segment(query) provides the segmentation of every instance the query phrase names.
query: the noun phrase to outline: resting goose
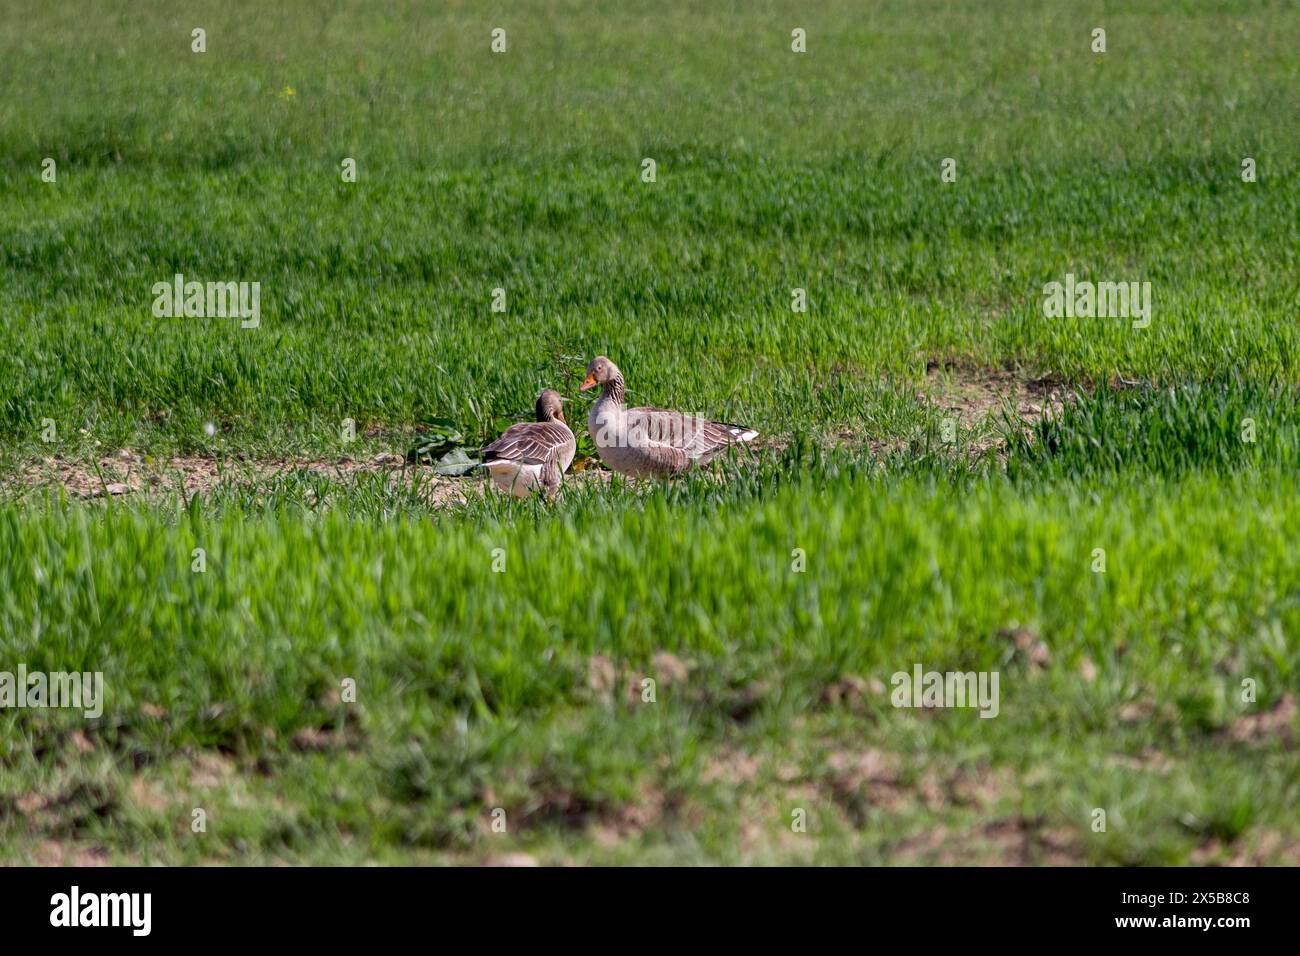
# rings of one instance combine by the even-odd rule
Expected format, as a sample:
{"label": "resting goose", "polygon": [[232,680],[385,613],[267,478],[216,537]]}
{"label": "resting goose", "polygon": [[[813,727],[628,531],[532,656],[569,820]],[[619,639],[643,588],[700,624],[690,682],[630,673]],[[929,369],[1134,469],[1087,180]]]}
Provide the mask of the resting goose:
{"label": "resting goose", "polygon": [[512,425],[496,440],[484,449],[484,464],[497,488],[522,498],[539,489],[544,489],[549,498],[554,498],[561,484],[562,475],[574,458],[576,447],[574,436],[564,420],[560,395],[552,390],[544,390],[539,395],[535,408],[537,421]]}
{"label": "resting goose", "polygon": [[713,421],[676,411],[648,407],[626,408],[624,403],[625,383],[621,372],[607,357],[599,356],[591,362],[580,391],[601,385],[601,394],[589,413],[588,427],[600,457],[612,470],[633,477],[669,477],[681,474],[693,466],[705,464],[730,445],[751,440],[759,433],[746,427]]}

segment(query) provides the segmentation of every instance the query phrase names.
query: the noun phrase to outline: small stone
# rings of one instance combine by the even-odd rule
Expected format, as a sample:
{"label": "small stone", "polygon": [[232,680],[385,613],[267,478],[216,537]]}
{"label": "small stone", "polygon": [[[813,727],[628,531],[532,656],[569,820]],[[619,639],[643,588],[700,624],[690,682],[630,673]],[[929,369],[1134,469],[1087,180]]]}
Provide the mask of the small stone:
{"label": "small stone", "polygon": [[1079,673],[1088,684],[1094,683],[1098,675],[1097,669],[1094,663],[1088,657],[1083,657],[1079,664]]}

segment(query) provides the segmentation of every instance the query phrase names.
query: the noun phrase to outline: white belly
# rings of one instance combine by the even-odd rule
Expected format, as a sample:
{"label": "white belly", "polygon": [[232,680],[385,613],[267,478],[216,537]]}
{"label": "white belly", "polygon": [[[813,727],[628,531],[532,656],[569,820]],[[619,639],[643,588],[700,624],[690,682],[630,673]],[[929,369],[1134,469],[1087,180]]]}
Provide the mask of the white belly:
{"label": "white belly", "polygon": [[526,464],[505,460],[498,460],[486,463],[493,482],[501,491],[523,498],[543,487],[541,464]]}
{"label": "white belly", "polygon": [[572,441],[566,446],[561,449],[559,453],[559,469],[562,476],[567,471],[575,456],[576,452],[576,441]]}

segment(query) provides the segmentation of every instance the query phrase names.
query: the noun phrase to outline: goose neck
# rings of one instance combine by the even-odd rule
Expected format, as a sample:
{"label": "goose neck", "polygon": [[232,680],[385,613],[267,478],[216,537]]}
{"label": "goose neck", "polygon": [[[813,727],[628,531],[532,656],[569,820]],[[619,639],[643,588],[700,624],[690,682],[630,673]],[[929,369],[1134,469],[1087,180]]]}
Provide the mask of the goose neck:
{"label": "goose neck", "polygon": [[617,375],[603,384],[601,397],[603,401],[610,402],[617,405],[622,405],[624,400],[625,386],[624,381],[621,375]]}

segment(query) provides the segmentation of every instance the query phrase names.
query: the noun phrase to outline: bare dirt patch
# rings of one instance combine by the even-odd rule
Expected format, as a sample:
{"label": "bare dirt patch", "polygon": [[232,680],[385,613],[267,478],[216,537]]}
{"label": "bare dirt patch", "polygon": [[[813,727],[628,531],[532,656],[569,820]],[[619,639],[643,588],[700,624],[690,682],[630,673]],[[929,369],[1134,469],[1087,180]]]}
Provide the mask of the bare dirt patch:
{"label": "bare dirt patch", "polygon": [[1294,741],[1293,726],[1299,709],[1294,697],[1285,693],[1271,709],[1239,717],[1227,728],[1226,735],[1232,742],[1249,746],[1263,746],[1273,741],[1279,741],[1285,746],[1291,746]]}
{"label": "bare dirt patch", "polygon": [[990,433],[1001,420],[1004,410],[1017,417],[1027,428],[1041,419],[1055,414],[1069,401],[1072,390],[1050,377],[1028,378],[1004,369],[978,367],[967,363],[931,360],[927,365],[926,383],[919,393],[922,399],[955,418],[963,428],[976,430],[977,435],[972,451],[980,452],[999,443]]}
{"label": "bare dirt patch", "polygon": [[436,500],[463,498],[462,488],[472,487],[472,483],[437,477],[430,469],[403,467],[402,457],[385,453],[366,460],[316,460],[292,458],[260,460],[224,459],[184,456],[155,460],[126,449],[92,462],[52,457],[28,464],[21,471],[17,483],[31,488],[63,486],[71,497],[96,498],[141,493],[164,494],[182,491],[187,495],[210,492],[223,485],[264,485],[292,475],[305,473],[344,480],[362,473],[385,474],[397,483],[404,476],[418,476]]}
{"label": "bare dirt patch", "polygon": [[113,818],[120,810],[120,794],[112,784],[86,776],[74,776],[59,784],[47,788],[46,792],[28,792],[19,795],[12,804],[25,819],[29,832],[53,837],[74,836],[82,832],[94,822]]}
{"label": "bare dirt patch", "polygon": [[190,787],[195,790],[210,790],[220,787],[226,780],[238,775],[238,766],[233,760],[225,756],[206,752],[198,753],[193,763],[189,780]]}
{"label": "bare dirt patch", "polygon": [[594,655],[586,661],[586,688],[592,698],[607,706],[621,699],[628,707],[649,702],[648,693],[686,684],[694,664],[661,650],[653,655],[648,669],[626,666],[620,668],[612,658],[601,654]]}
{"label": "bare dirt patch", "polygon": [[108,866],[110,862],[109,853],[99,845],[66,843],[51,840],[41,841],[32,853],[31,862],[40,867],[99,867]]}
{"label": "bare dirt patch", "polygon": [[700,773],[700,781],[706,785],[724,784],[732,786],[753,784],[757,781],[763,768],[763,763],[755,756],[740,749],[730,749],[709,758]]}
{"label": "bare dirt patch", "polygon": [[498,867],[511,868],[522,867],[527,868],[536,867],[540,865],[537,859],[530,854],[519,852],[513,852],[490,857],[482,863],[486,867]]}
{"label": "bare dirt patch", "polygon": [[820,699],[831,707],[841,707],[855,713],[863,713],[869,711],[869,701],[886,698],[888,691],[883,682],[874,677],[870,679],[851,674],[845,674],[825,685],[821,692]]}
{"label": "bare dirt patch", "polygon": [[1176,761],[1168,755],[1152,746],[1147,746],[1136,754],[1113,754],[1106,759],[1109,764],[1137,771],[1148,772],[1165,775],[1172,771],[1177,765]]}
{"label": "bare dirt patch", "polygon": [[1070,831],[1045,827],[1038,821],[1019,816],[1013,816],[984,824],[968,830],[955,831],[943,826],[934,827],[897,845],[895,860],[900,863],[948,866],[970,865],[1032,866],[1036,865],[1059,866],[1078,865],[1085,856]]}
{"label": "bare dirt patch", "polygon": [[[159,497],[178,493],[207,495],[223,488],[271,489],[278,482],[305,475],[346,482],[366,473],[383,476],[391,489],[408,488],[429,504],[437,506],[460,505],[485,492],[489,485],[480,472],[457,478],[438,476],[431,467],[407,464],[401,455],[386,453],[362,460],[289,458],[265,459],[219,459],[195,456],[179,456],[156,460],[127,450],[90,460],[49,457],[23,465],[15,475],[0,479],[0,492],[19,492],[29,489],[64,489],[70,498],[90,500],[140,495]],[[609,481],[609,472],[590,467],[579,474],[565,475],[566,485]]]}
{"label": "bare dirt patch", "polygon": [[932,767],[913,773],[904,773],[905,761],[897,755],[873,749],[833,751],[826,759],[827,782],[831,796],[857,825],[864,823],[871,809],[896,814],[922,807],[932,813],[955,807],[972,807],[989,810],[1001,799],[1018,795],[1019,787],[1011,771],[982,766],[976,766],[941,772]]}
{"label": "bare dirt patch", "polygon": [[1204,866],[1300,866],[1300,839],[1274,830],[1264,830],[1251,837],[1244,837],[1232,842],[1225,842],[1215,837],[1195,849],[1190,858],[1193,864]]}
{"label": "bare dirt patch", "polygon": [[151,813],[162,813],[171,806],[172,800],[168,791],[160,782],[147,779],[142,776],[134,776],[130,784],[131,801],[136,807]]}
{"label": "bare dirt patch", "polygon": [[[1050,418],[1077,396],[1077,390],[1050,376],[1035,377],[1003,368],[981,366],[961,359],[933,359],[927,362],[925,380],[914,392],[916,400],[940,412],[940,422],[951,421],[955,427],[952,437],[944,436],[943,440],[975,458],[992,449],[999,450],[1004,443],[1005,419],[1027,430],[1044,418]],[[876,456],[907,451],[909,438],[897,438],[886,440],[867,438],[858,428],[840,428],[836,433],[841,444],[867,447]],[[769,440],[764,445],[781,448],[783,442]]]}
{"label": "bare dirt patch", "polygon": [[931,810],[942,808],[945,802],[942,790],[930,774],[911,781],[904,780],[900,769],[901,761],[894,755],[871,749],[853,752],[847,751],[834,752],[827,757],[828,783],[833,798],[846,812],[855,825],[864,825],[870,807],[892,814],[897,813],[918,801]]}
{"label": "bare dirt patch", "polygon": [[[784,765],[787,755],[760,755],[738,748],[725,749],[706,764],[700,782],[735,790],[735,798],[746,802],[739,837],[743,856],[757,860],[774,853],[780,858],[797,849],[801,837],[791,835],[791,810],[801,807],[822,827],[832,821],[864,835],[902,830],[902,837],[880,848],[890,861],[903,864],[960,865],[1078,865],[1086,858],[1079,836],[1067,826],[1015,812],[1024,785],[1030,782],[1011,768],[977,764],[959,767],[915,766],[911,757],[880,748],[828,748],[817,758],[800,758],[804,770]],[[951,818],[959,822],[937,823],[936,815]]]}

